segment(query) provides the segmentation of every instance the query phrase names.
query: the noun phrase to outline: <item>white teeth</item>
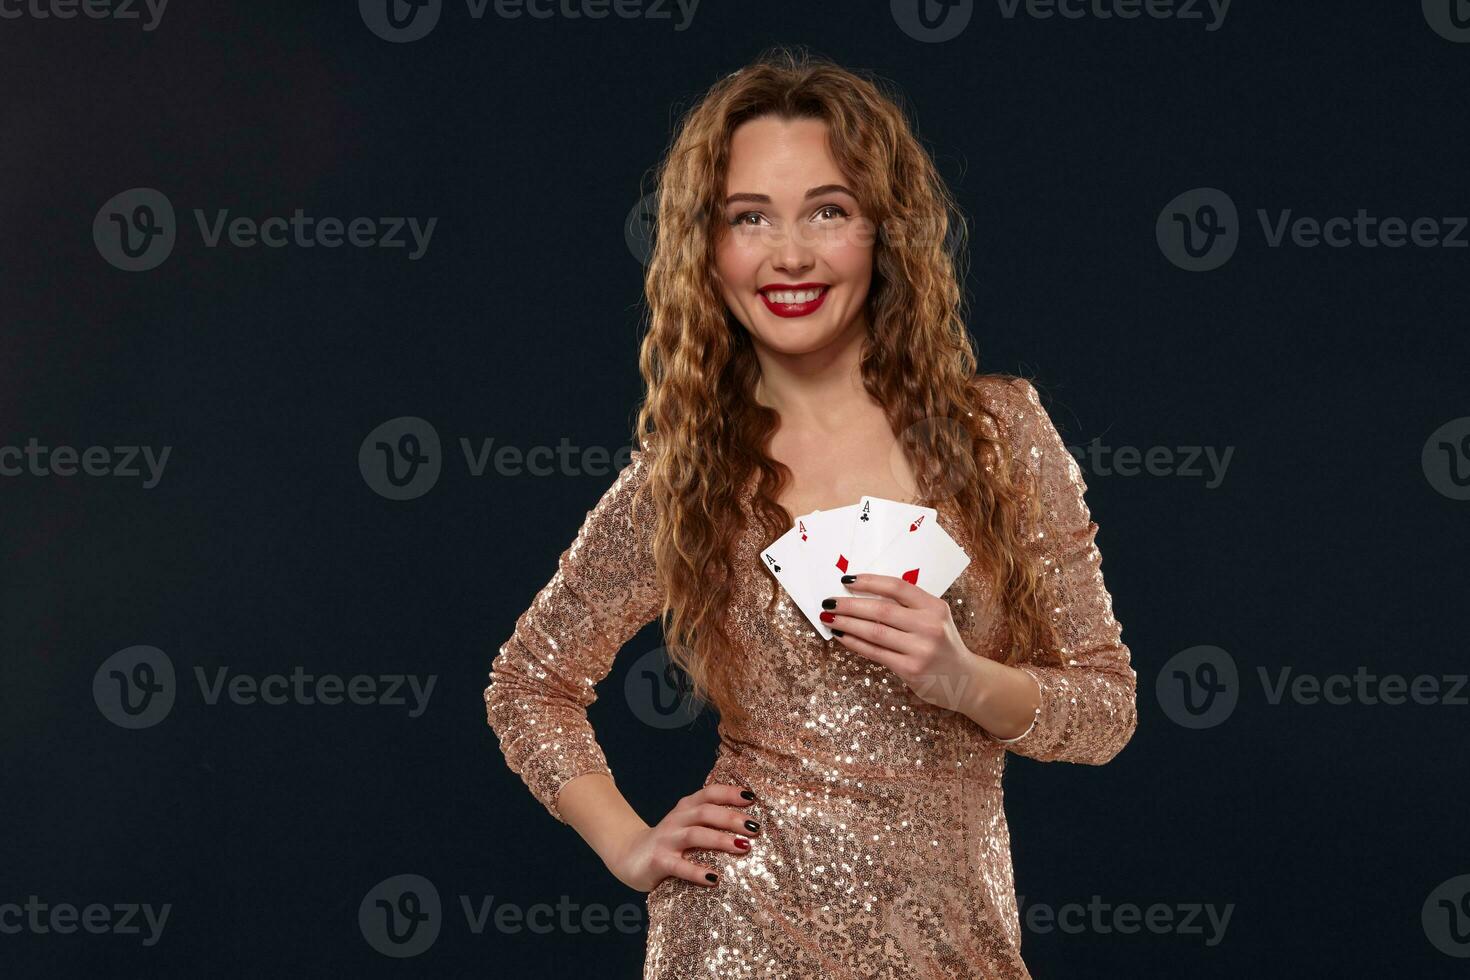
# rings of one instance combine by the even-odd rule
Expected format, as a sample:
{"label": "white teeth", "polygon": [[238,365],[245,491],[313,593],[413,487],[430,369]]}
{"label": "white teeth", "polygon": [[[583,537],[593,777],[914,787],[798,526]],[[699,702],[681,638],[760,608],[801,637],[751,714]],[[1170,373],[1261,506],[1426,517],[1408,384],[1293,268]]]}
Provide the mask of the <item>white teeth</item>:
{"label": "white teeth", "polygon": [[788,305],[814,301],[823,292],[822,288],[796,291],[789,290],[785,291],[769,291],[765,294],[774,302]]}

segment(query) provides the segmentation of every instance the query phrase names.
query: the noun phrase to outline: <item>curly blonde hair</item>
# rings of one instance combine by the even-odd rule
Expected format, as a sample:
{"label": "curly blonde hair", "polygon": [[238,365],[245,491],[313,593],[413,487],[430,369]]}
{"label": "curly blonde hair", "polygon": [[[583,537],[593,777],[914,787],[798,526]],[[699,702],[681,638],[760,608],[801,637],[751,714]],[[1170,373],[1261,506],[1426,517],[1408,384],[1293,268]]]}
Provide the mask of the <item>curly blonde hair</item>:
{"label": "curly blonde hair", "polygon": [[634,498],[651,496],[655,506],[654,557],[665,600],[661,618],[671,660],[688,675],[694,697],[713,703],[723,719],[748,721],[745,706],[729,695],[736,665],[724,615],[734,590],[733,553],[743,528],[740,495],[755,470],[761,473],[751,509],[767,541],[784,533],[794,520],[776,500],[791,471],[765,453],[779,416],[754,397],[760,369],[746,330],[730,315],[713,272],[732,132],[746,120],[768,115],[825,121],[829,148],[865,213],[877,223],[873,278],[867,299],[870,329],[861,354],[862,383],[884,410],[926,494],[943,485],[963,516],[962,544],[995,586],[1007,639],[1004,663],[1014,663],[1022,652],[1053,648],[1055,638],[1042,595],[1042,576],[1026,552],[1022,516],[1035,519],[1039,505],[1022,468],[1009,466],[979,382],[1014,375],[976,375],[977,359],[965,326],[962,275],[965,224],[932,159],[913,133],[900,96],[880,80],[782,45],[716,83],[683,118],[657,171],[656,233],[645,277],[647,325],[638,360],[647,391],[638,409],[633,441],[649,454],[650,470]]}

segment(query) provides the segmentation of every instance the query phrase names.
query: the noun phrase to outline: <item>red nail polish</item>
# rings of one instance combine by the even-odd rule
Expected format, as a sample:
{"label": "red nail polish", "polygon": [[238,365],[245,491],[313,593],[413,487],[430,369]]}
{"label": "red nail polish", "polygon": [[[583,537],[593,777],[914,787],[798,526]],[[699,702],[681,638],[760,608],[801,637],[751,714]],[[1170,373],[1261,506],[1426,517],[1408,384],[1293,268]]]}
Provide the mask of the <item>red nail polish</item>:
{"label": "red nail polish", "polygon": [[835,614],[831,612],[823,612],[819,614],[822,622],[831,623],[835,621]]}
{"label": "red nail polish", "polygon": [[734,841],[736,847],[744,850],[750,848],[750,843],[747,839],[736,837]]}

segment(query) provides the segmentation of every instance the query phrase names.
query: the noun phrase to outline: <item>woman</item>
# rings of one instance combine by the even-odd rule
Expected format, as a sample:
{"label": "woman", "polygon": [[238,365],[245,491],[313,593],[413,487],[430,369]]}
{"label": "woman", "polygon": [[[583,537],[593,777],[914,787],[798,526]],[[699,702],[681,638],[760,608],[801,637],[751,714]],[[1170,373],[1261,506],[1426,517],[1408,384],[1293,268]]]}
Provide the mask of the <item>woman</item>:
{"label": "woman", "polygon": [[[636,449],[494,660],[484,699],[507,762],[554,817],[574,827],[622,882],[649,894],[645,978],[728,976],[853,978],[1026,977],[1001,789],[1006,750],[1035,759],[1104,764],[1135,731],[1135,676],[1103,581],[1081,474],[1027,380],[976,373],[947,235],[952,200],[893,97],[875,82],[818,59],[781,50],[720,81],[687,116],[660,169],[656,238],[645,282],[651,322],[640,353],[647,394],[638,416]],[[671,656],[720,714],[718,759],[702,785],[649,826],[621,796],[584,712],[621,645],[654,618],[662,618]],[[864,494],[929,504],[973,560],[941,599],[889,575],[834,576],[824,614],[837,638],[822,640],[757,557],[803,513],[853,504]]]}

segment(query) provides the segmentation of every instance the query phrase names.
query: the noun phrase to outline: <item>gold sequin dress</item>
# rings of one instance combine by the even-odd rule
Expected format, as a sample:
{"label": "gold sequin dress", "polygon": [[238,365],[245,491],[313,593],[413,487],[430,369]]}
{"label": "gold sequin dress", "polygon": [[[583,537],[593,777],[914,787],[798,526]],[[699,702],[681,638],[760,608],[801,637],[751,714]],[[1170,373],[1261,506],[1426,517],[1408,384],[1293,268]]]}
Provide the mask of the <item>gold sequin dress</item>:
{"label": "gold sequin dress", "polygon": [[[686,856],[719,872],[715,887],[667,877],[649,892],[644,980],[753,977],[798,980],[1027,978],[1001,789],[1007,750],[1036,760],[1103,764],[1127,744],[1136,726],[1136,676],[1103,580],[1081,473],[1029,383],[984,380],[982,391],[1000,419],[1002,441],[1039,479],[1044,517],[1027,535],[1051,588],[1051,607],[1064,644],[1060,658],[1023,663],[1044,694],[1030,730],[1003,743],[965,716],[924,702],[887,669],[821,638],[783,591],[774,616],[763,611],[774,580],[757,559],[763,545],[749,521],[737,557],[739,587],[727,615],[743,656],[740,694],[753,709],[754,723],[738,730],[721,721],[717,760],[703,781],[746,785],[758,798],[742,810],[763,825],[746,854],[693,848]],[[585,714],[620,647],[661,611],[651,556],[651,520],[632,522],[629,503],[649,461],[639,450],[587,516],[581,530],[494,659],[485,696],[488,719],[510,768],[558,821],[557,794],[566,781],[586,772],[612,773]],[[980,630],[992,592],[971,564],[945,595],[965,644],[979,655],[999,656],[997,629]],[[946,528],[960,526],[947,501],[932,502]]]}

